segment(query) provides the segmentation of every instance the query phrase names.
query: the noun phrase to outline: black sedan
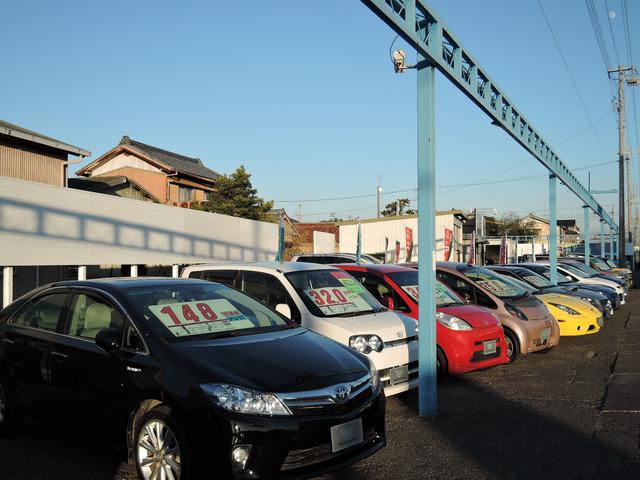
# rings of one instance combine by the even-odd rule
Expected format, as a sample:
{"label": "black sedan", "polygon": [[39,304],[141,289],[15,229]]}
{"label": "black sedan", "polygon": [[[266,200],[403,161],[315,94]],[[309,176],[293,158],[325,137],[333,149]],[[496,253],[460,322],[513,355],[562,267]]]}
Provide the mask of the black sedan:
{"label": "black sedan", "polygon": [[4,435],[17,418],[26,417],[88,434],[94,432],[102,443],[118,442],[144,480],[187,479],[203,473],[208,477],[263,478],[309,477],[351,464],[376,452],[385,445],[384,415],[385,400],[376,371],[365,356],[295,324],[241,292],[219,284],[197,280],[157,279],[111,279],[54,283],[27,294],[0,312],[0,433]]}

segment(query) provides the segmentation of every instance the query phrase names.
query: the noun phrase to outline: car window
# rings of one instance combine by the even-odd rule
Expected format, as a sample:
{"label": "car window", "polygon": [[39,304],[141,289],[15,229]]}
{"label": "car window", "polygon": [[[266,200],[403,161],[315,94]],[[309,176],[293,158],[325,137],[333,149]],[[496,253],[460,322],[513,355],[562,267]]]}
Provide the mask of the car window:
{"label": "car window", "polygon": [[52,293],[54,294],[45,295],[28,302],[17,310],[10,320],[10,324],[25,326],[39,329],[47,331],[56,331],[60,320],[65,308],[68,296],[67,293]]}
{"label": "car window", "polygon": [[121,315],[114,307],[101,297],[91,294],[77,293],[72,296],[69,312],[67,324],[64,329],[64,333],[71,336],[89,339],[94,339],[99,331],[108,328],[114,328],[121,331],[124,325],[124,321]]}
{"label": "car window", "polygon": [[196,284],[184,283],[128,288],[125,292],[131,303],[138,318],[146,324],[154,332],[167,341],[174,341],[254,334],[270,331],[294,328],[293,324],[264,305],[239,291],[220,284],[202,282]]}
{"label": "car window", "polygon": [[200,279],[204,273],[201,271],[195,270],[197,271],[193,271],[189,274],[188,278]]}
{"label": "car window", "polygon": [[298,323],[301,321],[300,314],[295,304],[280,281],[272,275],[260,272],[242,272],[242,291],[255,298],[274,309],[279,304],[285,304],[289,305],[292,315],[292,319]]}
{"label": "car window", "polygon": [[319,270],[307,270],[288,273],[286,277],[306,306],[314,316],[325,317],[364,315],[371,313],[377,313],[385,310],[365,288],[346,272],[338,269],[323,269]]}
{"label": "car window", "polygon": [[453,274],[438,270],[436,273],[436,278],[442,282],[467,301],[474,303],[476,302],[475,295],[475,289],[470,283]]}
{"label": "car window", "polygon": [[475,295],[476,299],[475,303],[481,306],[493,309],[497,309],[497,305],[495,303],[490,297],[480,290],[481,289],[475,288]]}
{"label": "car window", "polygon": [[231,286],[235,288],[239,288],[239,282],[237,281],[238,275],[238,270],[204,270],[201,277],[204,280],[221,283],[225,285]]}
{"label": "car window", "polygon": [[508,299],[521,298],[529,293],[519,285],[509,279],[502,276],[488,269],[479,267],[463,266],[457,267],[461,273],[475,282],[475,284],[499,298]]}
{"label": "car window", "polygon": [[126,322],[123,339],[123,346],[125,349],[132,350],[137,352],[141,352],[145,351],[144,343],[141,338],[136,329],[128,322]]}
{"label": "car window", "polygon": [[366,288],[369,293],[384,306],[389,307],[389,298],[393,301],[394,310],[405,312],[409,312],[410,308],[406,303],[387,282],[379,276],[366,272],[350,271],[350,274]]}

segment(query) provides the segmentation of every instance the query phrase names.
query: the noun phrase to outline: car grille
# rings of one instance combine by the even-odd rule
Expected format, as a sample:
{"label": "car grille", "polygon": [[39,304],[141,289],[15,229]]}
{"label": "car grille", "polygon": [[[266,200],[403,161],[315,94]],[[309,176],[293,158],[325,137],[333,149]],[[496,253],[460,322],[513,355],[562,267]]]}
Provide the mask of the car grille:
{"label": "car grille", "polygon": [[[369,374],[354,381],[337,384],[317,390],[305,391],[282,394],[277,395],[287,406],[293,414],[311,415],[318,414],[348,411],[356,408],[372,396],[371,376]],[[336,389],[342,386],[346,386],[350,392],[348,399],[344,401],[338,400],[335,395]]]}
{"label": "car grille", "polygon": [[311,448],[294,450],[290,451],[284,462],[281,470],[286,471],[310,466],[325,462],[342,455],[363,445],[375,441],[380,441],[383,439],[371,427],[364,435],[364,442],[356,446],[337,452],[332,452],[331,445],[327,444],[319,445]]}
{"label": "car grille", "polygon": [[385,347],[393,347],[410,343],[413,341],[417,340],[417,336],[409,336],[411,337],[406,337],[401,339],[389,341],[384,343]]}
{"label": "car grille", "polygon": [[485,355],[482,351],[476,351],[472,356],[470,361],[473,363],[484,361],[492,359],[497,358],[501,355],[501,347],[496,347],[496,351],[493,353]]}

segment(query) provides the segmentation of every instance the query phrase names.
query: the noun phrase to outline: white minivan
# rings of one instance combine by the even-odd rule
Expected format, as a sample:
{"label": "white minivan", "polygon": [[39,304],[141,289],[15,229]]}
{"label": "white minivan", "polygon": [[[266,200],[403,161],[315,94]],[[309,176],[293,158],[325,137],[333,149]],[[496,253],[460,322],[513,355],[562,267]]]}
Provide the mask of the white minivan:
{"label": "white minivan", "polygon": [[263,262],[265,263],[205,264],[187,266],[180,275],[185,278],[199,278],[232,286],[250,295],[307,328],[348,346],[370,357],[378,371],[387,396],[406,391],[418,385],[418,347],[416,323],[412,318],[389,310],[383,306],[359,283],[345,271],[326,265],[298,262]]}

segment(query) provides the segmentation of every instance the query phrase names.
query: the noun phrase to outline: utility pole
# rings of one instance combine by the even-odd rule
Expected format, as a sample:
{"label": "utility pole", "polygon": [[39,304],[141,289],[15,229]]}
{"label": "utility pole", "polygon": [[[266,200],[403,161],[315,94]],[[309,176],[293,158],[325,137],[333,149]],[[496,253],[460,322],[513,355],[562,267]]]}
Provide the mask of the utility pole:
{"label": "utility pole", "polygon": [[619,156],[618,161],[619,165],[619,219],[618,226],[619,230],[618,239],[618,263],[622,268],[626,263],[626,253],[625,249],[627,236],[626,231],[625,198],[625,161],[626,157],[625,138],[625,118],[624,87],[626,82],[631,86],[637,85],[639,81],[637,77],[633,77],[628,80],[625,77],[625,72],[631,71],[635,72],[635,66],[624,66],[620,65],[616,68],[608,69],[608,74],[610,78],[613,73],[618,73],[618,97],[617,108],[619,115],[618,123],[619,131]]}
{"label": "utility pole", "polygon": [[380,218],[381,214],[380,197],[383,190],[381,184],[381,180],[382,182],[383,175],[379,175],[379,179],[377,189],[376,188],[377,196],[377,213],[376,218]]}

